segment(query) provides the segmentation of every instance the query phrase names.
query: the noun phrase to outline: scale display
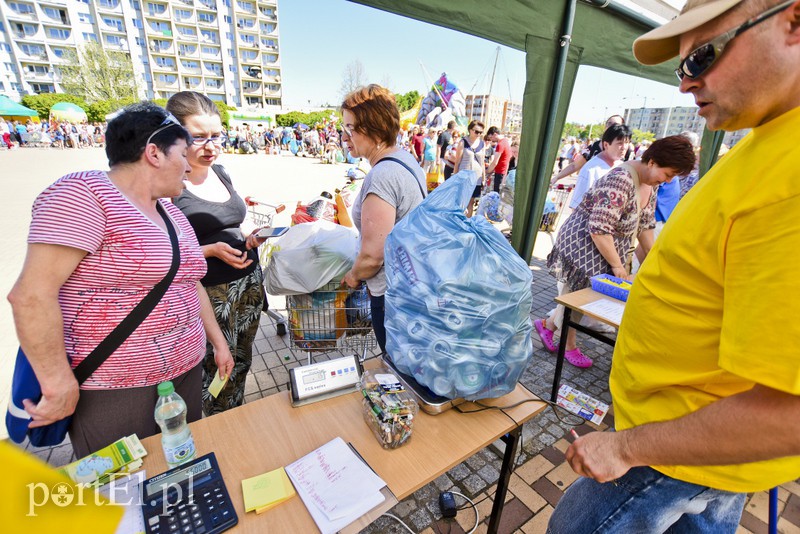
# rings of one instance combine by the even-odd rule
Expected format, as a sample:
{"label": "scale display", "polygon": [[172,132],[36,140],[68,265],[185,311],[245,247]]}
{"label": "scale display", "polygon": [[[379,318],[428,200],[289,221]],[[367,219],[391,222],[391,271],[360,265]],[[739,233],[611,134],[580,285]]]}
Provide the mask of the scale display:
{"label": "scale display", "polygon": [[293,406],[298,406],[337,395],[354,391],[361,377],[361,367],[356,356],[347,356],[339,359],[294,368],[290,369],[290,380]]}

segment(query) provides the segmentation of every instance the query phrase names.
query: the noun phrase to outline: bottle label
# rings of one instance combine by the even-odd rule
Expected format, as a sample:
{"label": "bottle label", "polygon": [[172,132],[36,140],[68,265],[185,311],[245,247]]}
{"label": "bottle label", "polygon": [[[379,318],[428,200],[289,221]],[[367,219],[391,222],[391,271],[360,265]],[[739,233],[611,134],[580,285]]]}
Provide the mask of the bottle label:
{"label": "bottle label", "polygon": [[195,445],[191,433],[186,441],[174,447],[169,447],[162,443],[163,448],[166,460],[169,465],[178,465],[194,457],[195,453]]}

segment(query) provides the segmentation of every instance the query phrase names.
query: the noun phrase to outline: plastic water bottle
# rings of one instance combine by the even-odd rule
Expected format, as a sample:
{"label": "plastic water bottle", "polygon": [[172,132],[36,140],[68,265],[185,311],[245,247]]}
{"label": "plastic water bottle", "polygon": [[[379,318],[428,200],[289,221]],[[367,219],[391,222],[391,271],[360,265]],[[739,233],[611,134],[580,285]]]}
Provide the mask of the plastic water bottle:
{"label": "plastic water bottle", "polygon": [[162,445],[167,464],[171,468],[182,464],[194,458],[196,451],[191,431],[186,421],[187,409],[185,402],[175,391],[172,381],[166,381],[159,384],[157,388],[159,396],[155,409],[155,419],[162,432]]}

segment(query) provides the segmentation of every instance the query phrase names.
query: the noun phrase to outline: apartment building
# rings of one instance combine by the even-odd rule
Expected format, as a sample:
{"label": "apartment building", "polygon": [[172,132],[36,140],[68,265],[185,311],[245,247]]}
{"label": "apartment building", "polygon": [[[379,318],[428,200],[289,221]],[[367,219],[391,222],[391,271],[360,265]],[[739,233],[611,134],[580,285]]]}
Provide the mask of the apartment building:
{"label": "apartment building", "polygon": [[131,57],[140,98],[167,98],[181,90],[195,90],[239,108],[282,108],[282,93],[278,17],[278,0],[0,0],[0,93],[17,100],[24,94],[51,92],[61,92],[59,70],[68,50],[74,50],[88,41],[100,42],[104,48],[127,52]]}
{"label": "apartment building", "polygon": [[[679,134],[684,131],[692,131],[702,136],[705,125],[705,119],[698,115],[698,107],[692,106],[690,107],[656,108],[634,108],[625,110],[624,115],[627,124],[633,129],[653,133],[658,138]],[[734,132],[726,132],[723,142],[730,147],[740,140],[750,130],[743,130]]]}
{"label": "apartment building", "polygon": [[497,126],[503,131],[507,133],[519,132],[521,130],[522,112],[522,104],[506,100],[491,94],[483,94],[479,95],[466,95],[465,102],[466,115],[470,121],[475,120],[483,122],[488,129],[491,126]]}

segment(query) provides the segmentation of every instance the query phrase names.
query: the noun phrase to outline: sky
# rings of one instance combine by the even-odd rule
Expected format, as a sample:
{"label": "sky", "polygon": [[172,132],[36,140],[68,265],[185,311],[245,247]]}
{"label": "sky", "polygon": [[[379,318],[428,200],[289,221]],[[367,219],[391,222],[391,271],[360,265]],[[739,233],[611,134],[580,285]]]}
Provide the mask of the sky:
{"label": "sky", "polygon": [[[525,79],[524,52],[501,46],[498,57],[497,43],[342,0],[281,0],[279,4],[279,21],[284,109],[290,110],[339,104],[341,100],[340,88],[348,65],[360,60],[364,68],[366,82],[386,85],[397,94],[414,90],[427,94],[432,83],[442,72],[466,94],[488,92],[493,69],[495,74],[491,92],[499,97],[521,102]],[[694,106],[693,98],[679,93],[676,87],[592,67],[580,67],[567,116],[568,122],[603,122],[607,116],[623,112],[624,108]]]}

